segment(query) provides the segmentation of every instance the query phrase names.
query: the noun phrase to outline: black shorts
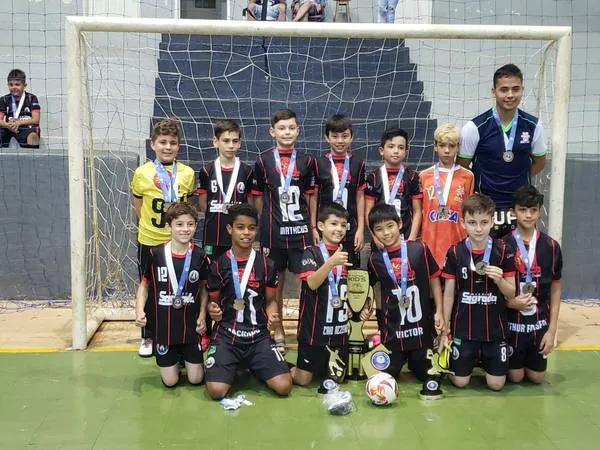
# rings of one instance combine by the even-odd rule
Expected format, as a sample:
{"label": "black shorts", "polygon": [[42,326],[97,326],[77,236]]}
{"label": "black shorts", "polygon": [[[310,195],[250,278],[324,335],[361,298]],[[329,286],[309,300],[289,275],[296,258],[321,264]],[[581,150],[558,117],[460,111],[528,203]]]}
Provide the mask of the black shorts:
{"label": "black shorts", "polygon": [[265,382],[274,377],[289,372],[288,364],[274,345],[270,337],[261,340],[252,344],[231,344],[217,337],[208,350],[205,365],[207,382],[220,382],[231,386],[234,381],[237,369],[241,364],[249,370],[258,380]]}
{"label": "black shorts", "polygon": [[301,265],[302,257],[304,250],[299,248],[291,248],[287,249],[277,248],[263,248],[263,253],[268,257],[274,261],[276,270],[280,272],[284,271],[286,268],[291,272],[295,274],[300,274],[302,269]]}
{"label": "black shorts", "polygon": [[[310,345],[299,341],[298,348],[298,353],[296,366],[300,369],[313,373],[314,376],[319,377],[324,377],[328,376],[328,365],[330,357],[330,353],[325,345]],[[328,346],[333,351],[338,351],[339,358],[347,365],[348,359],[348,344],[340,346]]]}
{"label": "black shorts", "polygon": [[539,343],[535,341],[533,334],[521,334],[518,345],[516,347],[508,346],[509,365],[509,369],[513,370],[525,368],[534,371],[541,372],[545,372],[547,368],[547,360],[539,349]]}
{"label": "black shorts", "polygon": [[463,377],[471,375],[474,368],[480,360],[482,367],[487,374],[495,376],[506,376],[508,369],[508,345],[503,341],[497,341],[487,342],[462,339],[454,339],[452,346],[452,353],[451,368],[454,372],[456,376]]}
{"label": "black shorts", "polygon": [[220,246],[212,244],[205,244],[204,246],[204,250],[206,254],[210,259],[212,261],[214,261],[226,252],[232,246]]}
{"label": "black shorts", "polygon": [[516,218],[510,212],[510,208],[496,208],[494,216],[494,225],[490,232],[490,236],[494,239],[500,239],[515,229],[517,224]]}
{"label": "black shorts", "polygon": [[203,353],[200,346],[200,343],[191,343],[179,344],[168,346],[156,343],[154,346],[154,353],[157,365],[160,367],[171,367],[178,363],[183,358],[187,362],[193,364],[203,364]]}
{"label": "black shorts", "polygon": [[431,368],[431,361],[426,357],[427,353],[427,348],[411,350],[401,350],[400,344],[397,342],[389,342],[385,344],[386,348],[391,351],[389,368],[382,370],[397,379],[404,365],[408,362],[408,368],[418,379],[423,380],[425,379],[428,369]]}
{"label": "black shorts", "polygon": [[35,148],[39,148],[39,145],[27,145],[27,137],[33,133],[40,134],[39,127],[33,125],[29,126],[19,127],[17,134],[6,128],[0,128],[0,145],[3,147],[8,147],[10,143],[11,138],[15,138],[21,147]]}

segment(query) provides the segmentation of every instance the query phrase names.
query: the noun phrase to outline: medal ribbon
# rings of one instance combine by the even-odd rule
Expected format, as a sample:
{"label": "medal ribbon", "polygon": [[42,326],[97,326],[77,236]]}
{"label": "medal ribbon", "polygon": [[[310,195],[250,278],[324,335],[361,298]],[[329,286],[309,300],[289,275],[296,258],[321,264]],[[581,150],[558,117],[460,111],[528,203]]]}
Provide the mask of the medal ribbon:
{"label": "medal ribbon", "polygon": [[380,171],[382,183],[385,202],[387,204],[393,204],[400,186],[405,170],[404,166],[402,164],[399,170],[394,181],[391,191],[389,189],[387,169],[384,164],[380,167]]}
{"label": "medal ribbon", "polygon": [[171,241],[164,245],[165,258],[171,287],[175,296],[181,296],[189,273],[191,263],[192,251],[193,245],[189,244],[186,254],[182,272],[178,282],[177,279],[173,263],[171,245]]}
{"label": "medal ribbon", "polygon": [[500,119],[497,111],[495,107],[493,109],[493,117],[500,129],[501,134],[504,140],[506,152],[512,152],[516,135],[517,124],[518,118],[518,108],[515,112],[514,116],[512,120],[510,134],[507,138],[506,133],[505,133]]}
{"label": "medal ribbon", "polygon": [[233,283],[236,296],[237,299],[243,299],[246,289],[247,285],[253,266],[256,254],[255,250],[251,250],[250,254],[243,273],[241,281],[239,280],[238,264],[232,249],[230,251],[230,257],[229,257],[231,266]]}
{"label": "medal ribbon", "polygon": [[[407,291],[408,273],[408,266],[407,245],[405,240],[401,240],[401,281],[400,285],[401,291],[401,295],[405,296]],[[391,263],[387,249],[384,249],[382,253],[384,264],[388,273],[388,274],[393,281],[397,288],[398,285],[396,276]]]}
{"label": "medal ribbon", "polygon": [[524,262],[526,269],[526,283],[531,283],[532,281],[531,267],[535,258],[535,253],[537,241],[537,230],[534,231],[532,238],[529,244],[529,250],[526,250],[519,230],[518,228],[513,231],[513,235],[518,246],[519,250]]}
{"label": "medal ribbon", "polygon": [[224,192],[222,170],[221,167],[220,158],[216,159],[214,164],[215,168],[215,174],[218,186],[222,195],[222,202],[220,203],[228,204],[232,198],[236,183],[240,166],[240,160],[236,156],[233,169],[226,193],[225,190]]}
{"label": "medal ribbon", "polygon": [[284,177],[279,151],[276,147],[273,153],[274,153],[275,163],[280,175],[282,185],[282,189],[284,193],[288,192],[290,185],[295,166],[297,154],[295,148],[292,152],[289,163],[287,171]]}
{"label": "medal ribbon", "polygon": [[177,173],[177,162],[173,160],[173,166],[172,175],[170,175],[159,160],[155,158],[154,163],[159,180],[161,188],[163,194],[163,198],[164,202],[169,203],[176,203],[177,201],[178,186]]}
{"label": "medal ribbon", "polygon": [[[483,257],[483,262],[489,266],[490,257],[493,244],[492,238],[488,236],[486,245]],[[470,253],[470,268],[472,271],[476,271],[475,266],[473,259],[472,252],[472,246],[469,238],[467,238],[465,243]]]}
{"label": "medal ribbon", "polygon": [[439,163],[434,164],[434,186],[439,205],[441,207],[446,207],[448,199],[450,189],[455,169],[455,164],[448,172],[447,177],[444,185],[444,189],[442,193],[440,178]]}
{"label": "medal ribbon", "polygon": [[[330,293],[332,297],[338,296],[338,286],[341,278],[342,272],[342,265],[336,265],[336,275],[334,279],[333,271],[330,270],[328,273],[328,280]],[[329,258],[329,253],[323,241],[320,241],[319,245],[322,256],[325,263]]]}
{"label": "medal ribbon", "polygon": [[346,152],[344,163],[341,179],[340,181],[338,172],[332,157],[333,156],[329,155],[329,159],[331,164],[331,174],[333,182],[334,187],[333,192],[333,201],[342,201],[343,191],[346,185],[349,172],[350,158]]}
{"label": "medal ribbon", "polygon": [[19,104],[17,108],[15,97],[11,94],[12,103],[12,107],[13,117],[16,121],[17,120],[19,119],[21,110],[24,104],[25,96],[25,92],[23,92],[19,101]]}

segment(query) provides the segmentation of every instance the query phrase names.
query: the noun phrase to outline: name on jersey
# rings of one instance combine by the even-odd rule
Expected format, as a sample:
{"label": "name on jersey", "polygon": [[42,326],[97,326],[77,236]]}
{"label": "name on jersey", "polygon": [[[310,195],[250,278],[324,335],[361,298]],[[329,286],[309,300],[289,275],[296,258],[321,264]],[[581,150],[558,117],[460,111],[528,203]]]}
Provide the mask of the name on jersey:
{"label": "name on jersey", "polygon": [[459,216],[457,211],[449,210],[448,213],[442,214],[437,210],[431,210],[428,215],[429,219],[433,223],[440,221],[444,221],[454,223],[458,223],[458,218]]}
{"label": "name on jersey", "polygon": [[348,324],[343,324],[345,325],[331,326],[327,326],[323,327],[323,335],[326,336],[337,335],[348,334],[349,328],[348,329]]}
{"label": "name on jersey", "polygon": [[238,330],[231,328],[227,328],[227,331],[233,335],[237,337],[246,338],[252,338],[261,333],[261,329],[256,329],[248,331],[246,330]]}
{"label": "name on jersey", "polygon": [[[158,304],[162,306],[172,306],[175,295],[169,294],[165,291],[159,291],[159,300]],[[194,298],[191,294],[182,295],[183,300],[183,304],[194,304]]]}
{"label": "name on jersey", "polygon": [[508,322],[509,331],[519,333],[531,333],[542,329],[547,327],[547,323],[546,318],[538,321],[534,324],[530,324],[516,323]]}
{"label": "name on jersey", "polygon": [[18,121],[22,121],[31,119],[32,117],[28,115],[20,115],[18,118],[10,117],[8,119],[9,122]]}
{"label": "name on jersey", "polygon": [[462,294],[461,303],[468,304],[480,305],[497,304],[497,296],[491,293],[480,294],[468,292],[463,292]]}
{"label": "name on jersey", "polygon": [[406,330],[398,331],[395,332],[396,337],[399,339],[405,339],[413,337],[420,336],[424,334],[423,328],[421,327],[414,327],[416,328],[411,328]]}
{"label": "name on jersey", "polygon": [[281,236],[292,235],[303,234],[308,233],[308,225],[302,225],[300,226],[294,226],[280,227],[280,234]]}

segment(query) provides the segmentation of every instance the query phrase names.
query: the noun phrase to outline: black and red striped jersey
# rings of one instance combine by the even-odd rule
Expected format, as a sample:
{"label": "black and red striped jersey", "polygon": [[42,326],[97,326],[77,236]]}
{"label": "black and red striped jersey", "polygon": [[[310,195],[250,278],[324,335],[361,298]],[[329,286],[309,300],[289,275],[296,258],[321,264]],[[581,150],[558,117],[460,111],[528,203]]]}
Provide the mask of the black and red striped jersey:
{"label": "black and red striped jersey", "polygon": [[[16,99],[10,93],[0,97],[0,121],[24,120],[31,119],[33,111],[40,110],[40,105],[37,96],[31,93],[24,91],[22,95],[24,96],[23,104],[21,109],[18,108],[21,98]],[[19,111],[19,117],[15,119],[14,116],[17,111]]]}
{"label": "black and red striped jersey", "polygon": [[[476,273],[474,265],[483,260],[484,250],[473,250],[472,257],[465,239],[448,249],[442,275],[445,278],[452,278],[456,279],[455,296],[450,319],[451,335],[456,338],[488,342],[506,340],[508,335],[506,325],[506,304],[504,296],[494,281],[485,275],[480,275]],[[515,272],[514,261],[514,249],[501,240],[494,240],[488,264],[502,268],[505,278],[514,276]]]}
{"label": "black and red striped jersey", "polygon": [[[268,320],[266,308],[266,290],[276,290],[278,283],[277,273],[273,261],[268,258],[261,252],[257,252],[243,298],[244,302],[242,309],[234,308],[236,297],[230,260],[231,248],[211,264],[208,280],[208,288],[210,300],[218,303],[222,311],[222,320],[214,327],[213,338],[225,340],[232,344],[250,344],[270,336],[267,327]],[[241,280],[248,260],[247,258],[237,258],[239,280]]]}
{"label": "black and red striped jersey", "polygon": [[[535,289],[532,295],[536,298],[538,304],[528,310],[521,310],[507,309],[508,328],[510,333],[509,343],[514,347],[518,347],[520,338],[525,334],[533,333],[535,342],[539,341],[548,328],[550,317],[550,307],[551,301],[550,296],[552,284],[561,280],[562,274],[562,252],[559,244],[545,233],[536,230],[537,236],[535,248],[535,254],[531,269],[532,283]],[[519,294],[526,281],[526,266],[515,239],[514,232],[502,238],[507,244],[515,249],[514,263],[517,275],[517,294]],[[523,242],[525,249],[529,251],[530,242],[525,240]]]}
{"label": "black and red striped jersey", "polygon": [[373,250],[369,258],[368,267],[370,284],[375,285],[380,282],[381,300],[381,310],[380,331],[382,343],[398,342],[402,350],[413,350],[431,347],[433,342],[435,306],[429,280],[440,276],[440,270],[433,256],[426,245],[420,241],[407,241],[407,257],[408,263],[406,296],[409,302],[407,306],[400,301],[401,293],[401,245],[387,248],[390,261],[397,281],[392,280],[387,271],[382,251]]}
{"label": "black and red striped jersey", "polygon": [[[324,264],[324,259],[318,246],[312,246],[305,249],[302,257],[300,278],[302,282],[300,298],[300,310],[298,324],[298,341],[311,345],[325,345],[338,346],[345,345],[348,341],[348,333],[347,294],[346,277],[347,271],[346,266],[342,266],[340,281],[336,283],[338,295],[341,301],[341,307],[335,307],[327,278],[316,291],[309,288],[306,278]],[[328,254],[332,255],[337,250],[338,246],[327,246]],[[334,280],[336,275],[336,270],[333,270]]]}
{"label": "black and red striped jersey", "polygon": [[[153,310],[155,319],[154,337],[157,343],[168,346],[185,343],[194,343],[199,342],[199,337],[196,332],[196,324],[200,309],[200,286],[205,285],[208,278],[209,264],[209,259],[201,248],[193,245],[192,254],[189,272],[182,293],[182,306],[178,310],[172,305],[175,294],[169,279],[167,263],[165,257],[165,244],[150,248],[148,263],[143,278],[149,284],[148,299],[149,307]],[[173,267],[178,281],[182,272],[186,255],[172,253]]]}
{"label": "black and red striped jersey", "polygon": [[[349,214],[348,228],[344,241],[353,244],[356,230],[358,224],[357,219],[357,192],[364,191],[366,185],[365,174],[365,160],[355,157],[349,152],[349,172],[347,176],[346,183],[342,188],[341,199]],[[332,155],[329,153],[321,157],[316,159],[315,172],[315,184],[318,188],[317,206],[317,210],[323,205],[331,203],[335,200],[333,196],[338,193],[336,187],[339,183],[342,177],[345,159],[345,155]],[[333,177],[335,174],[338,178],[338,182],[334,184]],[[336,170],[332,171],[332,159]]]}
{"label": "black and red striped jersey", "polygon": [[[312,194],[314,189],[314,159],[310,156],[298,152],[289,190],[289,202],[283,202],[281,197],[282,189],[282,180],[275,161],[274,148],[261,154],[257,159],[254,170],[254,183],[251,195],[263,197],[263,206],[260,221],[260,242],[262,247],[271,248],[299,248],[303,249],[311,243],[309,212],[306,195]],[[286,174],[290,162],[291,150],[279,150],[283,174]]]}
{"label": "black and red striped jersey", "polygon": [[[412,199],[422,199],[423,195],[420,185],[418,173],[406,166],[405,170],[393,204],[402,220],[402,232],[407,239],[411,228],[413,212]],[[365,198],[373,200],[377,204],[385,202],[384,192],[380,166],[367,175],[366,181]],[[387,176],[387,182],[390,192],[400,169],[386,168]]]}
{"label": "black and red striped jersey", "polygon": [[[229,247],[231,243],[230,235],[227,233],[226,226],[228,222],[227,215],[223,211],[224,195],[219,186],[215,172],[215,162],[213,161],[205,166],[199,171],[197,194],[207,194],[207,210],[205,214],[205,218],[203,236],[203,245],[209,245]],[[248,195],[252,187],[253,179],[253,172],[251,167],[241,161],[233,191],[229,204],[248,203]],[[221,168],[223,188],[226,194],[232,175],[233,168]]]}

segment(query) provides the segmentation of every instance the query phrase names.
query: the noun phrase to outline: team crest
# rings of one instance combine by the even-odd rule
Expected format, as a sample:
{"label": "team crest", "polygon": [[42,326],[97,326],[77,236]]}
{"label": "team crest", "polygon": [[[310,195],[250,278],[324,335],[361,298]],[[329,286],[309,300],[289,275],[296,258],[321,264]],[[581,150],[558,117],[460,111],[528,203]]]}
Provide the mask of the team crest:
{"label": "team crest", "polygon": [[215,362],[215,358],[211,356],[206,359],[205,366],[208,370],[209,369],[213,366],[214,366]]}
{"label": "team crest", "polygon": [[509,358],[513,356],[514,352],[514,347],[510,345],[508,345],[508,356]]}
{"label": "team crest", "polygon": [[520,142],[522,144],[529,144],[530,142],[530,133],[525,131],[521,133]]}
{"label": "team crest", "polygon": [[458,360],[459,356],[460,358],[460,353],[458,347],[455,345],[453,345],[452,348],[452,359],[454,360]]}
{"label": "team crest", "polygon": [[262,253],[267,257],[269,256],[270,252],[270,248],[264,247],[262,249]]}
{"label": "team crest", "polygon": [[239,182],[237,185],[237,192],[241,194],[244,193],[245,189],[245,183],[243,182]]}
{"label": "team crest", "polygon": [[199,277],[199,272],[196,270],[192,270],[189,274],[188,278],[190,283],[194,283],[198,281]]}
{"label": "team crest", "polygon": [[167,354],[169,348],[167,345],[159,344],[157,342],[156,348],[157,354],[161,356],[163,356]]}

